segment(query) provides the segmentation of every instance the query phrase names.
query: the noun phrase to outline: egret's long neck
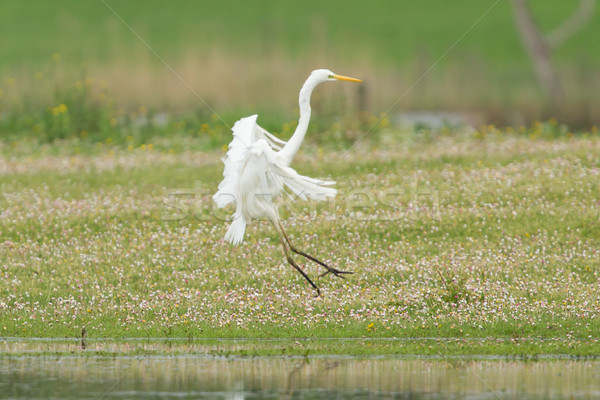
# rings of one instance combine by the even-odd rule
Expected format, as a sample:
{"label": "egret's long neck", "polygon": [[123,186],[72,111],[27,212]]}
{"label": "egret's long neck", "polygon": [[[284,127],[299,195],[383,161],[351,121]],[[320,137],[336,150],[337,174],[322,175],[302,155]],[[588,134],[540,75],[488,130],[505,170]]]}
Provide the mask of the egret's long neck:
{"label": "egret's long neck", "polygon": [[292,136],[287,143],[279,153],[280,158],[285,164],[289,166],[294,156],[297,152],[303,141],[309,124],[311,113],[310,98],[314,89],[320,82],[309,77],[300,90],[299,99],[299,106],[300,116],[298,124]]}

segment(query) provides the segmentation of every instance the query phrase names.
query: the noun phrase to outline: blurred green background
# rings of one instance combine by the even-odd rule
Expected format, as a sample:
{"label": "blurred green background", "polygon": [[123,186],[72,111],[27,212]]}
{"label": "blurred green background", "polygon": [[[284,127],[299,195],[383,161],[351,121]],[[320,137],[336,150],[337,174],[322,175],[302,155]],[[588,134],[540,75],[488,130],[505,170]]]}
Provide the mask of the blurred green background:
{"label": "blurred green background", "polygon": [[[199,132],[204,123],[228,125],[245,114],[259,112],[261,125],[278,132],[283,124],[296,118],[298,89],[313,68],[329,68],[341,74],[363,78],[363,94],[353,85],[325,85],[313,98],[317,121],[349,117],[358,111],[371,115],[365,126],[389,110],[389,122],[396,113],[422,110],[459,112],[474,124],[492,123],[518,125],[552,117],[576,127],[590,126],[599,118],[600,80],[599,6],[590,22],[551,56],[566,93],[558,107],[548,108],[550,100],[539,85],[531,62],[520,39],[509,0],[440,0],[319,1],[285,2],[270,0],[245,2],[211,1],[52,1],[2,2],[0,32],[0,131],[3,136],[31,133],[52,139],[74,135],[120,136],[129,126],[160,126],[163,113],[171,120],[187,121],[183,128]],[[550,31],[576,9],[578,1],[550,0],[530,0],[530,6],[542,31]]]}

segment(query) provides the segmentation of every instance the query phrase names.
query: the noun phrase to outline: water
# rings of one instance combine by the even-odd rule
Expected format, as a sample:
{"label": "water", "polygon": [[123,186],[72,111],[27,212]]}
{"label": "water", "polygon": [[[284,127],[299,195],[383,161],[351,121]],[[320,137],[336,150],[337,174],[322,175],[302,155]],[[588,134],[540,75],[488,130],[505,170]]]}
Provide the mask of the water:
{"label": "water", "polygon": [[329,357],[301,358],[222,358],[190,356],[89,357],[73,356],[9,356],[5,354],[0,359],[0,398],[25,399],[250,399],[498,399],[587,399],[600,398],[600,361],[547,360],[532,362],[497,360],[424,360],[384,358],[349,358]]}

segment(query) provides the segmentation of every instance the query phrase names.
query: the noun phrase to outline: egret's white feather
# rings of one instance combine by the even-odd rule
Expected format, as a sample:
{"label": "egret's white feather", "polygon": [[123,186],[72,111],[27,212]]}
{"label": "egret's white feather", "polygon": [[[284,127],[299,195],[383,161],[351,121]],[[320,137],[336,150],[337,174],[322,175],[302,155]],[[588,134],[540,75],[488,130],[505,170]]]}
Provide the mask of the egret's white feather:
{"label": "egret's white feather", "polygon": [[235,245],[240,243],[243,241],[244,231],[245,233],[246,222],[242,214],[234,213],[233,220],[228,229],[224,238],[227,241]]}
{"label": "egret's white feather", "polygon": [[224,178],[218,187],[218,192],[212,197],[219,208],[223,208],[228,204],[235,202],[236,198],[236,190],[241,169],[250,147],[255,141],[254,126],[256,124],[257,114],[241,119],[235,123],[232,129],[233,134],[233,138],[229,145],[229,149],[224,160],[224,170],[223,174]]}
{"label": "egret's white feather", "polygon": [[291,167],[279,163],[277,153],[286,143],[265,130],[256,123],[257,114],[238,120],[232,129],[233,133],[233,140],[229,145],[229,149],[224,160],[224,178],[218,187],[218,191],[213,197],[217,207],[222,208],[231,203],[236,203],[236,209],[233,220],[224,239],[234,244],[240,243],[243,239],[246,224],[253,219],[267,218],[275,221],[278,217],[274,199],[284,191],[288,191],[292,193],[298,198],[305,200],[309,198],[319,201],[336,195],[336,189],[328,187],[336,182],[320,180],[300,175]]}
{"label": "egret's white feather", "polygon": [[260,125],[256,124],[255,126],[257,131],[261,134],[265,136],[264,137],[267,141],[271,147],[277,150],[281,150],[287,143],[287,142],[278,138],[260,126]]}

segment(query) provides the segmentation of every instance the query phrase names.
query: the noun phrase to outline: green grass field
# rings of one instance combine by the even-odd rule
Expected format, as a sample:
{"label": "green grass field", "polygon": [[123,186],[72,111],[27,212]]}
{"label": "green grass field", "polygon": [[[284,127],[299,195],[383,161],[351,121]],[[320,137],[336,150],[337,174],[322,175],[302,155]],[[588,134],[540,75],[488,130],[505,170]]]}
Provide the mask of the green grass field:
{"label": "green grass field", "polygon": [[[600,138],[598,134],[599,24],[590,23],[554,55],[568,98],[549,122],[531,122],[549,110],[514,27],[508,1],[406,1],[281,3],[272,1],[231,5],[209,1],[180,3],[172,8],[156,1],[36,2],[12,2],[2,7],[0,63],[0,337],[11,338],[3,346],[7,352],[70,352],[84,327],[97,352],[106,351],[102,339],[116,340],[114,353],[146,352],[144,345],[129,345],[123,338],[146,338],[151,343],[168,343],[161,351],[257,355],[294,354],[473,354],[598,356],[600,331],[600,257]],[[241,117],[258,111],[260,125],[287,139],[296,126],[298,89],[310,71],[318,66],[364,79],[364,108],[355,84],[322,85],[312,98],[314,117],[295,166],[300,174],[337,180],[338,198],[327,203],[282,201],[281,212],[292,241],[303,250],[354,274],[344,280],[328,276],[315,280],[324,294],[317,299],[305,280],[287,264],[277,236],[268,223],[260,220],[249,227],[245,243],[235,247],[222,241],[232,210],[214,210],[211,198],[222,176],[221,158],[231,137],[230,126]],[[399,128],[395,113],[422,109],[463,112],[478,127]],[[531,0],[536,17],[548,31],[575,7],[570,1]],[[67,339],[54,347],[18,340],[38,337]],[[243,337],[248,341],[224,348],[217,339]],[[318,266],[299,260],[313,279],[321,272]],[[513,127],[497,128],[488,121],[500,121]],[[281,338],[276,346],[259,339]],[[353,338],[344,343],[324,338]],[[299,346],[295,338],[313,338]]]}
{"label": "green grass field", "polygon": [[[0,328],[6,337],[78,337],[84,326],[90,338],[119,337],[201,338],[222,337],[361,337],[546,338],[552,344],[519,347],[526,353],[562,352],[575,355],[598,354],[598,349],[600,298],[598,287],[600,235],[598,192],[599,142],[597,130],[574,135],[551,123],[534,125],[525,132],[500,131],[492,127],[473,132],[383,130],[376,141],[366,139],[348,153],[307,143],[297,160],[297,170],[305,174],[336,179],[340,192],[334,203],[285,202],[282,207],[288,232],[298,247],[354,274],[345,280],[329,277],[316,280],[324,293],[318,299],[304,280],[285,261],[277,236],[265,221],[251,224],[244,244],[234,247],[222,241],[230,210],[215,212],[210,199],[222,174],[221,151],[206,150],[201,140],[183,135],[134,147],[75,139],[47,144],[25,140],[1,145],[0,183],[2,284],[0,288]],[[510,344],[492,342],[491,347],[505,353]],[[304,264],[311,277],[320,272],[316,265]]]}
{"label": "green grass field", "polygon": [[[39,111],[63,103],[66,89],[80,86],[89,78],[106,89],[107,96],[100,101],[111,103],[116,110],[135,111],[141,106],[153,111],[210,114],[192,90],[221,114],[245,114],[257,111],[279,124],[295,117],[296,92],[309,72],[318,67],[327,67],[339,73],[363,78],[367,87],[366,110],[378,116],[401,98],[391,112],[415,109],[456,110],[480,115],[485,121],[513,124],[552,117],[587,128],[598,118],[597,107],[600,84],[596,71],[600,65],[598,37],[600,33],[598,24],[590,23],[556,52],[554,56],[567,96],[560,109],[549,115],[544,97],[516,31],[508,1],[463,0],[458,2],[431,0],[420,2],[398,1],[375,1],[366,5],[360,1],[328,2],[306,1],[284,5],[274,1],[228,5],[212,1],[195,2],[185,1],[167,8],[158,2],[131,1],[126,3],[64,0],[51,3],[40,1],[7,4],[2,11],[4,16],[0,34],[5,38],[0,45],[0,89],[1,131],[11,131],[1,123],[8,118],[29,115],[33,121],[39,119]],[[556,0],[531,0],[535,15],[545,29],[550,30],[575,8],[575,3]],[[337,113],[357,107],[354,89],[346,89],[343,95],[324,91],[320,107]],[[162,58],[182,79],[184,84],[151,51]]]}
{"label": "green grass field", "polygon": [[[364,58],[365,53],[377,57],[378,63],[394,63],[394,67],[413,63],[416,55],[439,56],[490,8],[490,12],[461,43],[457,53],[450,56],[446,61],[460,60],[461,56],[470,55],[482,57],[496,73],[510,66],[527,69],[528,63],[513,24],[509,2],[501,2],[492,8],[495,1],[466,0],[450,3],[439,0],[429,0],[420,2],[379,0],[366,4],[357,1],[331,2],[324,3],[312,0],[287,4],[269,0],[258,3],[225,4],[215,1],[182,1],[175,7],[164,7],[160,1],[132,1],[124,3],[109,1],[80,2],[73,0],[64,0],[52,3],[36,0],[27,4],[13,3],[3,7],[5,22],[0,29],[1,36],[12,38],[0,44],[0,65],[6,70],[18,65],[38,66],[46,62],[57,52],[75,61],[114,62],[116,58],[146,54],[138,39],[112,13],[111,8],[159,53],[168,59],[176,59],[190,52],[197,52],[196,57],[203,58],[202,52],[216,46],[226,47],[242,54],[269,56],[274,51],[284,51],[289,56],[300,56],[324,50],[338,56],[345,56],[346,61]],[[561,49],[557,59],[571,65],[574,59],[590,57],[589,64],[597,66],[600,61],[591,49],[598,48],[596,38],[600,32],[598,24],[590,24],[568,45]],[[534,11],[543,28],[550,30],[561,22],[567,14],[575,9],[576,3],[557,0],[531,0]]]}

